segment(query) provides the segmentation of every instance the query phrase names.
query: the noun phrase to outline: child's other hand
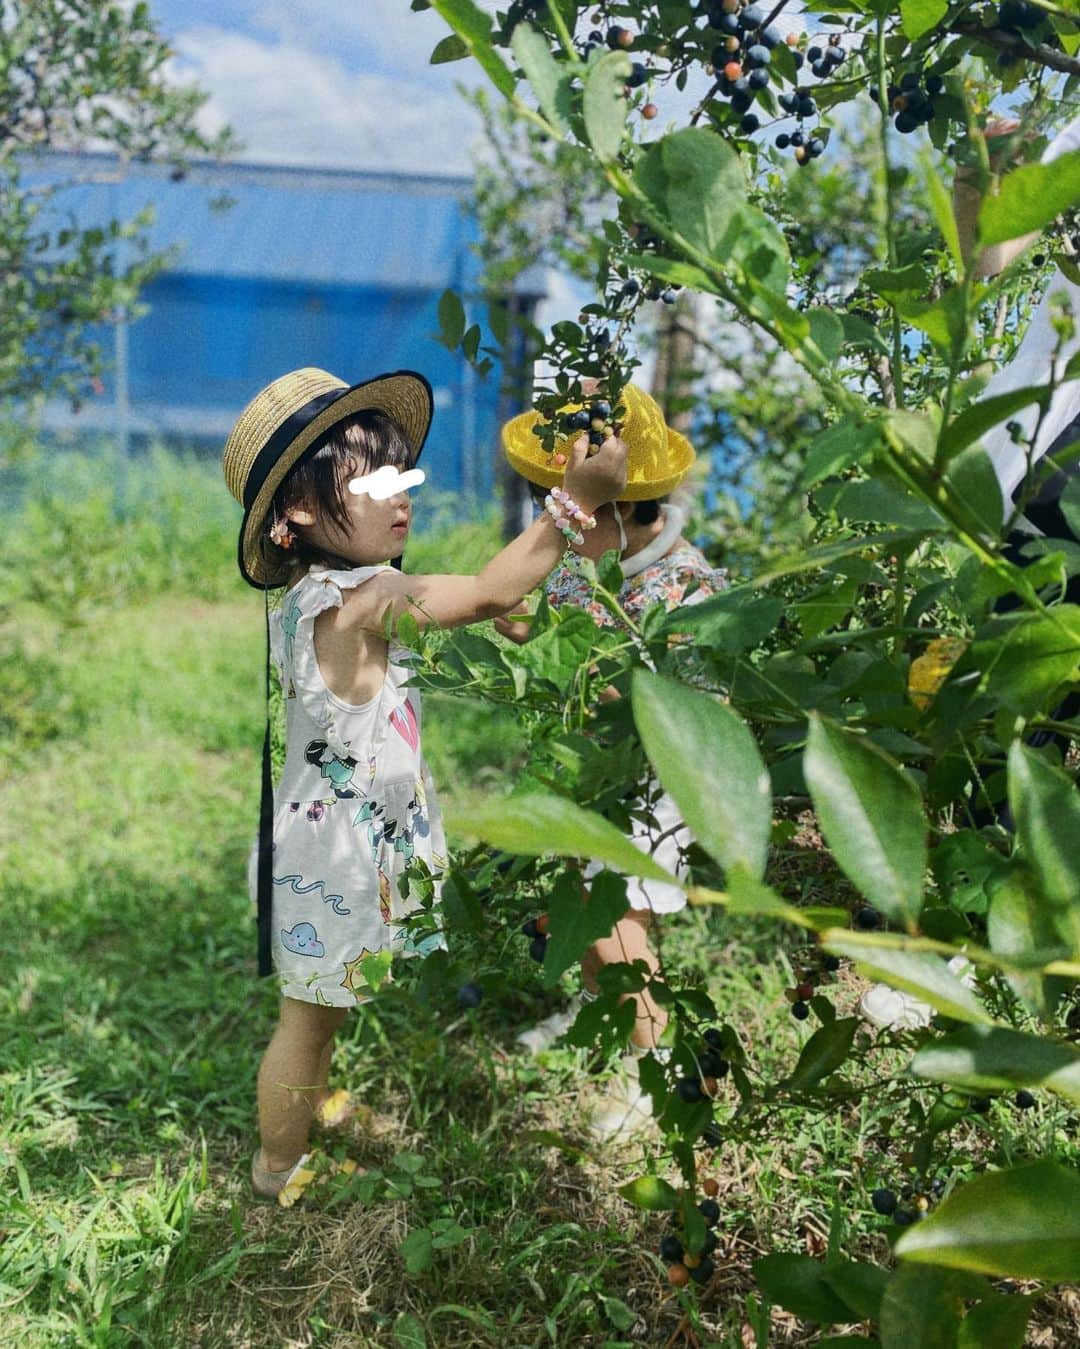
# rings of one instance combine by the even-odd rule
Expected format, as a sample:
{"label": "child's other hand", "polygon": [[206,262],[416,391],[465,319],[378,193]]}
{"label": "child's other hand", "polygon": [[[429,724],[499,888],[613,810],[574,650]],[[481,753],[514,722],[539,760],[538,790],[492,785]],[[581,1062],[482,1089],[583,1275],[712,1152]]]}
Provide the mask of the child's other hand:
{"label": "child's other hand", "polygon": [[627,446],[618,436],[610,436],[590,457],[589,452],[593,447],[584,433],[573,445],[564,479],[564,488],[577,504],[590,511],[596,506],[618,499],[627,482]]}
{"label": "child's other hand", "polygon": [[523,603],[504,616],[496,616],[493,620],[493,624],[499,633],[518,644],[523,644],[528,641],[531,634],[531,616],[526,605]]}

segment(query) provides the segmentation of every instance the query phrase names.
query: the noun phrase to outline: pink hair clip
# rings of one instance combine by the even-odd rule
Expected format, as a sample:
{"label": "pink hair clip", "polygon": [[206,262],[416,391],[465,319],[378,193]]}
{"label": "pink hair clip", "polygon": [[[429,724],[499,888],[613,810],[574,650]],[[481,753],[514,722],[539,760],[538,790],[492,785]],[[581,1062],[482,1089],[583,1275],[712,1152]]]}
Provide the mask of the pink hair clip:
{"label": "pink hair clip", "polygon": [[280,518],[276,516],[269,532],[269,536],[272,542],[283,549],[289,549],[296,541],[296,535],[290,530],[288,517]]}

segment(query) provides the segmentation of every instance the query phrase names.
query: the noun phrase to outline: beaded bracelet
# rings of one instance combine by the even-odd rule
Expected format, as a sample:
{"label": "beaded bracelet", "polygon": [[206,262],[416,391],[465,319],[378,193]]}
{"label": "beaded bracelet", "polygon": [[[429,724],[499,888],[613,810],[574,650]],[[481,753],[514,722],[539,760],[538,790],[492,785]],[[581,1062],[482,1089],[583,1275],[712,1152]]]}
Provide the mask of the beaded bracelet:
{"label": "beaded bracelet", "polygon": [[575,503],[565,490],[556,486],[551,489],[550,494],[564,509],[569,516],[585,530],[589,530],[596,527],[595,517],[587,513]]}
{"label": "beaded bracelet", "polygon": [[559,530],[564,535],[568,546],[572,543],[579,545],[584,542],[584,536],[581,532],[574,529],[574,525],[569,516],[565,512],[562,505],[550,494],[545,497],[545,508]]}

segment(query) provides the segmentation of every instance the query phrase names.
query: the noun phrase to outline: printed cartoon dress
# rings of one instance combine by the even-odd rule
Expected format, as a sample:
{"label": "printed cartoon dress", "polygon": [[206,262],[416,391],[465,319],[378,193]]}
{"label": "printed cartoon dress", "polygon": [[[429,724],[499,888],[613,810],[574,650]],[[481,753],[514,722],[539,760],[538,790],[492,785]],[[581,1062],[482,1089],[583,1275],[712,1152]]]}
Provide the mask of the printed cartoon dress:
{"label": "printed cartoon dress", "polygon": [[[700,603],[727,587],[727,571],[713,568],[698,548],[688,545],[674,547],[669,553],[624,579],[618,598],[620,606],[636,623],[652,605],[663,603],[668,611]],[[673,874],[681,874],[680,855],[692,838],[672,798],[653,780],[649,787],[655,826],[636,820],[629,840]],[[586,611],[602,626],[613,626],[617,621],[595,596],[592,584],[577,563],[576,555],[570,553],[545,581],[545,592],[552,607],[572,606]],[[630,908],[668,914],[683,909],[687,903],[682,888],[649,879],[627,877],[627,898]],[[681,672],[687,682],[700,685],[708,683],[706,674],[687,641]],[[589,879],[602,869],[599,863],[589,862],[583,872],[584,879]]]}
{"label": "printed cartoon dress", "polygon": [[[418,689],[404,687],[411,673],[401,662],[410,652],[392,641],[383,686],[376,696],[362,705],[346,703],[326,686],[317,663],[314,641],[315,617],[343,601],[344,593],[386,568],[377,566],[340,570],[315,567],[285,595],[270,619],[271,652],[280,672],[286,712],[286,760],[274,794],[273,897],[273,958],[283,996],[326,1005],[349,1006],[369,1000],[372,992],[363,970],[365,958],[381,951],[420,956],[445,943],[440,931],[418,943],[399,924],[418,905],[414,891],[406,902],[399,889],[402,874],[419,857],[436,876],[435,894],[447,860],[445,839],[434,787],[421,747],[421,703]],[[250,894],[256,897],[257,855],[252,856],[248,875]]]}

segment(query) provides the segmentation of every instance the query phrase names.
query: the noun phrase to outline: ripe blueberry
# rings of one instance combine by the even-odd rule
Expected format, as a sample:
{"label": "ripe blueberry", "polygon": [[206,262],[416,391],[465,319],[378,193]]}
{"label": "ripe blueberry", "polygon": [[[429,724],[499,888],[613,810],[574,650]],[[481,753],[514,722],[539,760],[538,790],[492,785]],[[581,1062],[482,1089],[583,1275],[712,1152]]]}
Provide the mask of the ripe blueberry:
{"label": "ripe blueberry", "polygon": [[889,1188],[878,1188],[871,1194],[871,1203],[876,1212],[882,1215],[887,1216],[895,1212],[897,1205],[897,1197]]}
{"label": "ripe blueberry", "polygon": [[807,96],[799,98],[798,107],[798,117],[803,118],[812,116],[816,111],[816,104],[814,100]]}
{"label": "ripe blueberry", "polygon": [[720,32],[729,35],[736,34],[741,31],[741,26],[738,15],[733,13],[724,14],[720,22],[714,26],[718,28]]}
{"label": "ripe blueberry", "polygon": [[856,912],[855,919],[856,926],[865,930],[872,930],[878,928],[882,922],[877,910],[868,905],[862,907]]}
{"label": "ripe blueberry", "polygon": [[748,112],[742,118],[740,124],[741,131],[746,134],[750,134],[758,130],[760,125],[759,119],[755,114]]}
{"label": "ripe blueberry", "polygon": [[690,1273],[690,1277],[698,1284],[706,1284],[711,1278],[715,1269],[714,1262],[708,1257],[703,1257],[698,1264]]}
{"label": "ripe blueberry", "polygon": [[777,147],[783,150],[787,148],[790,142],[790,138],[788,134],[782,133],[776,137],[775,143]]}
{"label": "ripe blueberry", "polygon": [[712,1048],[719,1050],[724,1048],[725,1044],[724,1037],[718,1028],[708,1028],[703,1033],[702,1040]]}
{"label": "ripe blueberry", "polygon": [[694,1103],[700,1101],[703,1095],[700,1083],[697,1079],[687,1077],[679,1080],[676,1086],[676,1091],[681,1100],[688,1103]]}
{"label": "ripe blueberry", "polygon": [[541,935],[537,935],[531,942],[529,952],[531,958],[539,963],[543,961],[546,952],[547,938]]}
{"label": "ripe blueberry", "polygon": [[530,918],[521,926],[521,931],[524,936],[535,939],[538,935],[537,923],[535,918]]}
{"label": "ripe blueberry", "polygon": [[465,1008],[474,1008],[480,1005],[484,996],[482,988],[474,983],[466,983],[459,988],[457,995],[457,1000],[460,1007]]}
{"label": "ripe blueberry", "polygon": [[669,305],[674,305],[677,301],[677,293],[669,287],[661,292],[660,298],[663,303]]}
{"label": "ripe blueberry", "polygon": [[1030,1109],[1036,1105],[1036,1099],[1031,1092],[1021,1088],[1016,1094],[1014,1098],[1015,1105],[1022,1110]]}
{"label": "ripe blueberry", "polygon": [[611,417],[611,406],[609,402],[604,400],[597,400],[592,403],[590,409],[591,417],[600,419],[606,422]]}
{"label": "ripe blueberry", "polygon": [[740,26],[747,31],[758,28],[764,20],[765,16],[762,10],[755,6],[751,5],[744,9],[739,16]]}
{"label": "ripe blueberry", "polygon": [[807,60],[812,63],[820,61],[823,55],[821,48],[815,45],[809,48],[806,53]]}
{"label": "ripe blueberry", "polygon": [[905,1226],[910,1225],[916,1221],[918,1216],[917,1213],[907,1209],[897,1209],[893,1215],[893,1219],[896,1224],[900,1226]]}
{"label": "ripe blueberry", "polygon": [[771,59],[770,49],[763,44],[758,43],[749,47],[746,56],[746,64],[752,68],[768,65]]}
{"label": "ripe blueberry", "polygon": [[626,83],[629,88],[636,88],[646,83],[649,77],[649,70],[643,63],[635,62],[632,66],[631,73],[627,78]]}
{"label": "ripe blueberry", "polygon": [[826,972],[833,973],[839,970],[841,962],[839,958],[833,955],[826,955],[823,959],[822,964],[823,968]]}
{"label": "ripe blueberry", "polygon": [[929,76],[926,81],[926,87],[928,94],[932,97],[936,97],[944,91],[945,85],[943,78],[939,75],[934,74]]}
{"label": "ripe blueberry", "polygon": [[677,1263],[682,1261],[684,1252],[683,1246],[679,1239],[671,1234],[662,1238],[659,1249],[661,1257],[671,1263]]}
{"label": "ripe blueberry", "polygon": [[909,71],[903,74],[900,80],[900,88],[904,91],[911,91],[916,89],[920,83],[920,79],[917,73]]}
{"label": "ripe blueberry", "polygon": [[718,1221],[720,1214],[720,1207],[714,1199],[708,1198],[701,1201],[698,1205],[698,1210],[705,1219],[707,1224],[711,1225]]}
{"label": "ripe blueberry", "polygon": [[791,1012],[795,1019],[802,1021],[808,1018],[810,1011],[808,1005],[803,1001],[799,1000],[791,1005]]}
{"label": "ripe blueberry", "polygon": [[753,90],[759,90],[767,87],[769,80],[769,76],[768,71],[763,68],[754,68],[747,77],[749,86]]}

